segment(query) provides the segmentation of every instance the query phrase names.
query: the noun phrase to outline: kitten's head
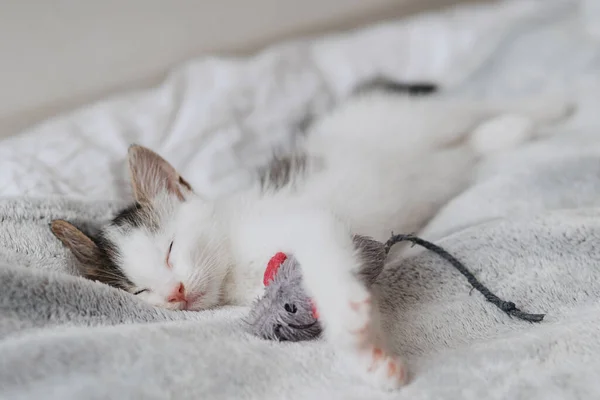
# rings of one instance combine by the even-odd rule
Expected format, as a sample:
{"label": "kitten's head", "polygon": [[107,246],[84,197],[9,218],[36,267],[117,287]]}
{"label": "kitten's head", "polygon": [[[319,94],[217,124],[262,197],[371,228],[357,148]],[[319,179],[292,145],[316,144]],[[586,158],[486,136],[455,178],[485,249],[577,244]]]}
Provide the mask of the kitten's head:
{"label": "kitten's head", "polygon": [[135,203],[121,212],[95,236],[88,236],[68,222],[60,220],[52,222],[52,231],[73,253],[84,276],[125,290],[154,305],[170,309],[202,310],[219,304],[225,278],[232,263],[222,230],[215,217],[213,205],[200,198],[168,162],[147,148],[135,145],[130,147],[128,156]]}

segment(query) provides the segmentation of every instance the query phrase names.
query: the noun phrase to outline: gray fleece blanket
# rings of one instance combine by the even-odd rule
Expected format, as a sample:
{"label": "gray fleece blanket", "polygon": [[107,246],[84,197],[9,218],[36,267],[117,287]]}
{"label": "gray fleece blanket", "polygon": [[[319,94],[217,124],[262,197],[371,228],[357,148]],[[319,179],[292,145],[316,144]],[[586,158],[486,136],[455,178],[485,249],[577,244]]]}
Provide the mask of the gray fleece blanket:
{"label": "gray fleece blanket", "polygon": [[[567,140],[562,135],[524,149],[519,156],[529,160],[529,170],[494,171],[494,162],[501,164],[507,160],[489,160],[487,173],[478,183],[450,203],[424,232],[464,262],[478,277],[502,297],[513,300],[526,311],[548,313],[543,323],[532,324],[508,317],[469,288],[463,277],[435,255],[423,250],[391,262],[378,281],[387,332],[392,336],[395,349],[406,357],[411,373],[411,383],[400,392],[388,393],[373,390],[348,374],[349,368],[340,361],[325,342],[281,343],[260,340],[246,332],[244,307],[202,312],[164,311],[146,305],[127,293],[65,273],[71,271],[73,261],[48,229],[49,220],[61,217],[94,224],[106,220],[118,205],[61,200],[9,199],[0,201],[2,267],[0,273],[0,394],[5,399],[38,398],[76,398],[314,399],[321,398],[367,399],[572,399],[600,398],[597,375],[600,368],[600,217],[600,155],[581,138]],[[587,148],[588,156],[566,155],[558,163],[534,155],[547,155],[551,148],[563,153],[569,142]]]}
{"label": "gray fleece blanket", "polygon": [[354,378],[325,342],[279,343],[261,340],[247,333],[244,319],[248,310],[239,307],[203,312],[170,312],[150,307],[129,294],[73,276],[73,261],[51,233],[47,224],[56,217],[94,224],[105,221],[119,205],[99,202],[90,203],[57,199],[0,199],[0,399],[113,399],[117,398],[182,399],[512,399],[600,399],[600,226],[600,122],[598,118],[600,46],[579,34],[580,20],[567,18],[543,32],[534,33],[502,51],[504,55],[474,79],[473,91],[483,97],[501,92],[517,94],[556,84],[568,84],[580,100],[574,123],[559,128],[555,136],[486,162],[478,169],[475,184],[447,204],[422,232],[464,262],[489,288],[505,299],[513,300],[524,311],[547,313],[544,323],[532,324],[508,317],[470,288],[462,276],[436,255],[414,248],[392,261],[377,283],[386,327],[396,350],[406,358],[411,373],[410,384],[399,392],[387,393],[370,388]]}

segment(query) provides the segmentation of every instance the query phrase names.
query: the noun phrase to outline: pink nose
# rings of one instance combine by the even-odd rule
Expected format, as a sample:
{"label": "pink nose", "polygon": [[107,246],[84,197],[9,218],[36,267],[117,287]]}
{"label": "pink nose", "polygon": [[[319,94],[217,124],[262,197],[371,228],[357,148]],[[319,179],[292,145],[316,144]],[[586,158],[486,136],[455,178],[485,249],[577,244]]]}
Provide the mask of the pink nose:
{"label": "pink nose", "polygon": [[179,282],[173,289],[167,298],[168,303],[169,302],[182,302],[186,301],[185,290],[183,283]]}

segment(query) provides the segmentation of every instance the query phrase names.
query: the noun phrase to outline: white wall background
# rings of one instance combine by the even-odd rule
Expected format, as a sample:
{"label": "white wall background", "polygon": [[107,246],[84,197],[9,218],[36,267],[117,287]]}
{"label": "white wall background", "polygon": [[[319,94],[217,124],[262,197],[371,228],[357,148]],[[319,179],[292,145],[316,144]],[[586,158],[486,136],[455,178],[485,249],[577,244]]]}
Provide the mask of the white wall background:
{"label": "white wall background", "polygon": [[295,35],[354,26],[384,18],[393,18],[413,11],[459,2],[451,0],[0,0],[0,136],[6,136],[48,116],[116,91],[155,83],[170,68],[180,62],[201,54],[216,52],[225,53],[250,51],[277,40]]}

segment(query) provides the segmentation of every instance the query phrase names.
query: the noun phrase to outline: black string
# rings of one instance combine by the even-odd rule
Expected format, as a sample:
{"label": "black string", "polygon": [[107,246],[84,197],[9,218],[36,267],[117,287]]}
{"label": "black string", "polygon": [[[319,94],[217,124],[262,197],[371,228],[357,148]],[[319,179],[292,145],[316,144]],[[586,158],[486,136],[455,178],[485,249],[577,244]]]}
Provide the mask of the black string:
{"label": "black string", "polygon": [[411,234],[403,235],[394,235],[392,232],[392,236],[385,244],[385,251],[387,256],[392,246],[401,241],[411,241],[413,246],[417,244],[437,254],[449,262],[466,278],[473,288],[480,292],[488,302],[490,302],[509,315],[530,322],[541,322],[546,314],[531,314],[523,312],[516,307],[515,303],[503,300],[493,293],[484,285],[476,279],[476,278],[462,263],[444,249],[432,243]]}

